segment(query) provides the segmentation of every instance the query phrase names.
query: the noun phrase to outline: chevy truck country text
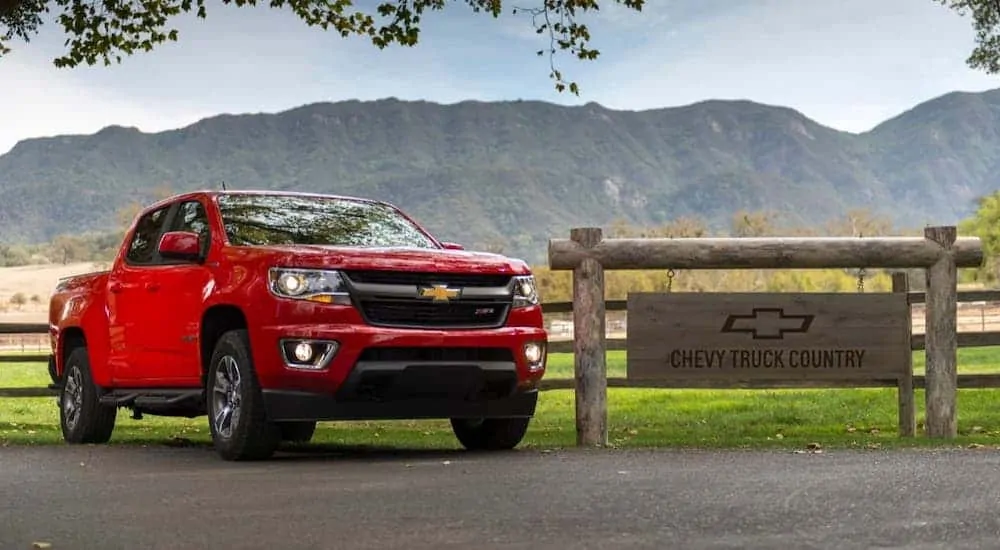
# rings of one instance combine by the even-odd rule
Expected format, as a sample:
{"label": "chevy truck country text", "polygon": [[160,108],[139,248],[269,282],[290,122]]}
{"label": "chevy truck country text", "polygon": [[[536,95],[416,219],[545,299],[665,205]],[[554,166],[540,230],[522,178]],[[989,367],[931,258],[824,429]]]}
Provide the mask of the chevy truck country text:
{"label": "chevy truck country text", "polygon": [[224,460],[267,459],[283,441],[310,441],[318,421],[377,419],[448,419],[459,442],[469,450],[511,449],[520,443],[534,414],[540,381],[545,371],[547,338],[534,279],[525,262],[493,254],[464,251],[460,245],[440,242],[396,207],[379,201],[318,194],[262,191],[203,191],[178,195],[150,206],[137,216],[109,270],[62,279],[52,295],[49,313],[52,352],[49,369],[58,398],[63,439],[72,444],[109,442],[120,407],[130,409],[135,419],[148,415],[195,417],[206,415],[215,449]]}

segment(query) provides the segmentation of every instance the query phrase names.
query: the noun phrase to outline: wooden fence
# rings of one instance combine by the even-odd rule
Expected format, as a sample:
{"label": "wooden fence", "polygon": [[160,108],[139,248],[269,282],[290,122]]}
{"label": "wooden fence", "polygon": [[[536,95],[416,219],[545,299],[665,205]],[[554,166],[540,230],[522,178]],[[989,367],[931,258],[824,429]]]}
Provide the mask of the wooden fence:
{"label": "wooden fence", "polygon": [[[48,324],[18,323],[0,323],[0,335],[41,335],[48,334]],[[7,351],[0,350],[0,370],[5,364],[16,363],[38,363],[42,365],[47,364],[49,356],[48,352],[20,353],[11,353]],[[0,387],[0,398],[23,397],[39,397],[56,395],[56,391],[50,387],[29,387],[7,388]]]}
{"label": "wooden fence", "polygon": [[[956,227],[926,227],[923,237],[672,238],[604,239],[601,228],[574,228],[567,239],[550,239],[548,251],[550,269],[573,272],[574,377],[577,442],[578,446],[607,445],[607,396],[605,270],[742,269],[924,269],[926,274],[925,332],[919,343],[925,354],[925,432],[928,437],[955,437],[957,433],[957,349],[961,343],[957,329],[957,268],[981,266],[984,260],[981,241],[975,237],[958,237]],[[912,404],[912,365],[913,336],[908,285],[900,276],[896,296],[878,296],[879,308],[852,313],[837,303],[836,296],[800,293],[791,298],[774,293],[708,295],[698,303],[708,313],[689,307],[685,317],[670,314],[671,308],[691,305],[692,299],[665,299],[661,294],[642,294],[628,301],[629,335],[637,332],[633,315],[639,319],[641,337],[627,339],[627,377],[659,386],[694,387],[708,383],[715,387],[746,387],[746,380],[781,387],[801,386],[806,378],[815,387],[845,386],[832,378],[842,375],[853,386],[872,385],[887,377],[899,386],[901,435],[909,435]],[[825,348],[821,353],[857,352],[859,356],[834,370],[766,368],[746,363],[747,358],[791,352],[800,358],[816,345]],[[672,363],[675,352],[732,358],[732,365],[720,359],[710,366]],[[784,325],[773,335],[758,335],[759,313],[776,316]],[[893,365],[860,364],[865,352],[890,359]],[[810,342],[796,350],[786,348],[798,342]],[[730,302],[738,303],[743,312],[736,312]],[[822,325],[810,332],[813,320]],[[802,325],[796,328],[786,326],[791,321]],[[907,311],[906,320],[895,314]],[[797,335],[785,339],[786,331]]]}

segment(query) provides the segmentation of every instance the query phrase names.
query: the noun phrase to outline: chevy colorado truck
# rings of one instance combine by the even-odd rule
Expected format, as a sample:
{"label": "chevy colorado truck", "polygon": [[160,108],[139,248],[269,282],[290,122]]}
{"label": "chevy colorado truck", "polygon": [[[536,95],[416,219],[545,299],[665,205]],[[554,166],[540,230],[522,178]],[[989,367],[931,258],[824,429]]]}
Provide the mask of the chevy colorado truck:
{"label": "chevy colorado truck", "polygon": [[282,441],[310,441],[318,421],[393,419],[449,419],[458,442],[469,450],[512,449],[520,443],[535,412],[539,382],[546,368],[547,338],[534,279],[525,262],[490,253],[464,251],[460,245],[441,242],[395,206],[380,201],[310,193],[259,191],[201,191],[177,195],[145,208],[133,221],[109,270],[61,279],[50,301],[51,374],[58,398],[62,435],[69,444],[109,442],[120,408],[130,409],[137,420],[144,415],[207,417],[214,448],[223,460],[257,460],[271,457]]}

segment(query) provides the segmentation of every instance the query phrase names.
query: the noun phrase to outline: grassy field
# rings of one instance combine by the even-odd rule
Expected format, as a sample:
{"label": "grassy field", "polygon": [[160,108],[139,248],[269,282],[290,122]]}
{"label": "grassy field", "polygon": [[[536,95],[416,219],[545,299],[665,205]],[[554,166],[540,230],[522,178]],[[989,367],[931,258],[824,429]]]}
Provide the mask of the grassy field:
{"label": "grassy field", "polygon": [[[645,447],[750,448],[773,447],[801,449],[815,443],[824,448],[871,448],[937,444],[921,437],[903,441],[897,437],[896,394],[894,389],[779,390],[690,390],[610,389],[608,394],[610,443],[618,447]],[[395,422],[323,423],[319,427],[315,441],[336,445],[450,449],[458,446],[446,421]],[[0,446],[61,443],[54,398],[0,399]],[[123,444],[208,444],[207,419],[173,419],[148,416],[142,420],[133,420],[121,410],[113,442]],[[945,445],[1000,446],[1000,390],[968,390],[959,390],[959,438]],[[571,390],[543,392],[535,419],[523,447],[551,448],[575,445],[574,396]],[[48,381],[43,363],[0,365],[0,387],[44,386]],[[959,373],[1000,373],[1000,348],[968,348],[959,350]],[[573,364],[571,354],[552,354],[548,378],[572,377]],[[608,353],[609,376],[624,376],[625,360],[623,351]],[[917,391],[918,431],[923,422],[923,391]],[[923,374],[923,353],[915,353],[915,371]]]}

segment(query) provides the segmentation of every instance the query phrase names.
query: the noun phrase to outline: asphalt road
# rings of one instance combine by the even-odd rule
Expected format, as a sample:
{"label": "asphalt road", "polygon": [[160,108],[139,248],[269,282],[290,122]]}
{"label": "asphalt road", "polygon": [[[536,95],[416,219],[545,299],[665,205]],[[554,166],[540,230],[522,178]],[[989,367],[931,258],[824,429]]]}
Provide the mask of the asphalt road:
{"label": "asphalt road", "polygon": [[993,450],[794,453],[789,452],[519,451],[490,456],[451,452],[374,452],[330,449],[282,455],[267,463],[225,464],[208,448],[56,447],[0,448],[0,549],[30,549],[34,542],[50,543],[53,550],[158,549],[407,549],[480,548],[583,549],[636,548],[730,549],[883,548],[929,549],[1000,548],[1000,454]]}

